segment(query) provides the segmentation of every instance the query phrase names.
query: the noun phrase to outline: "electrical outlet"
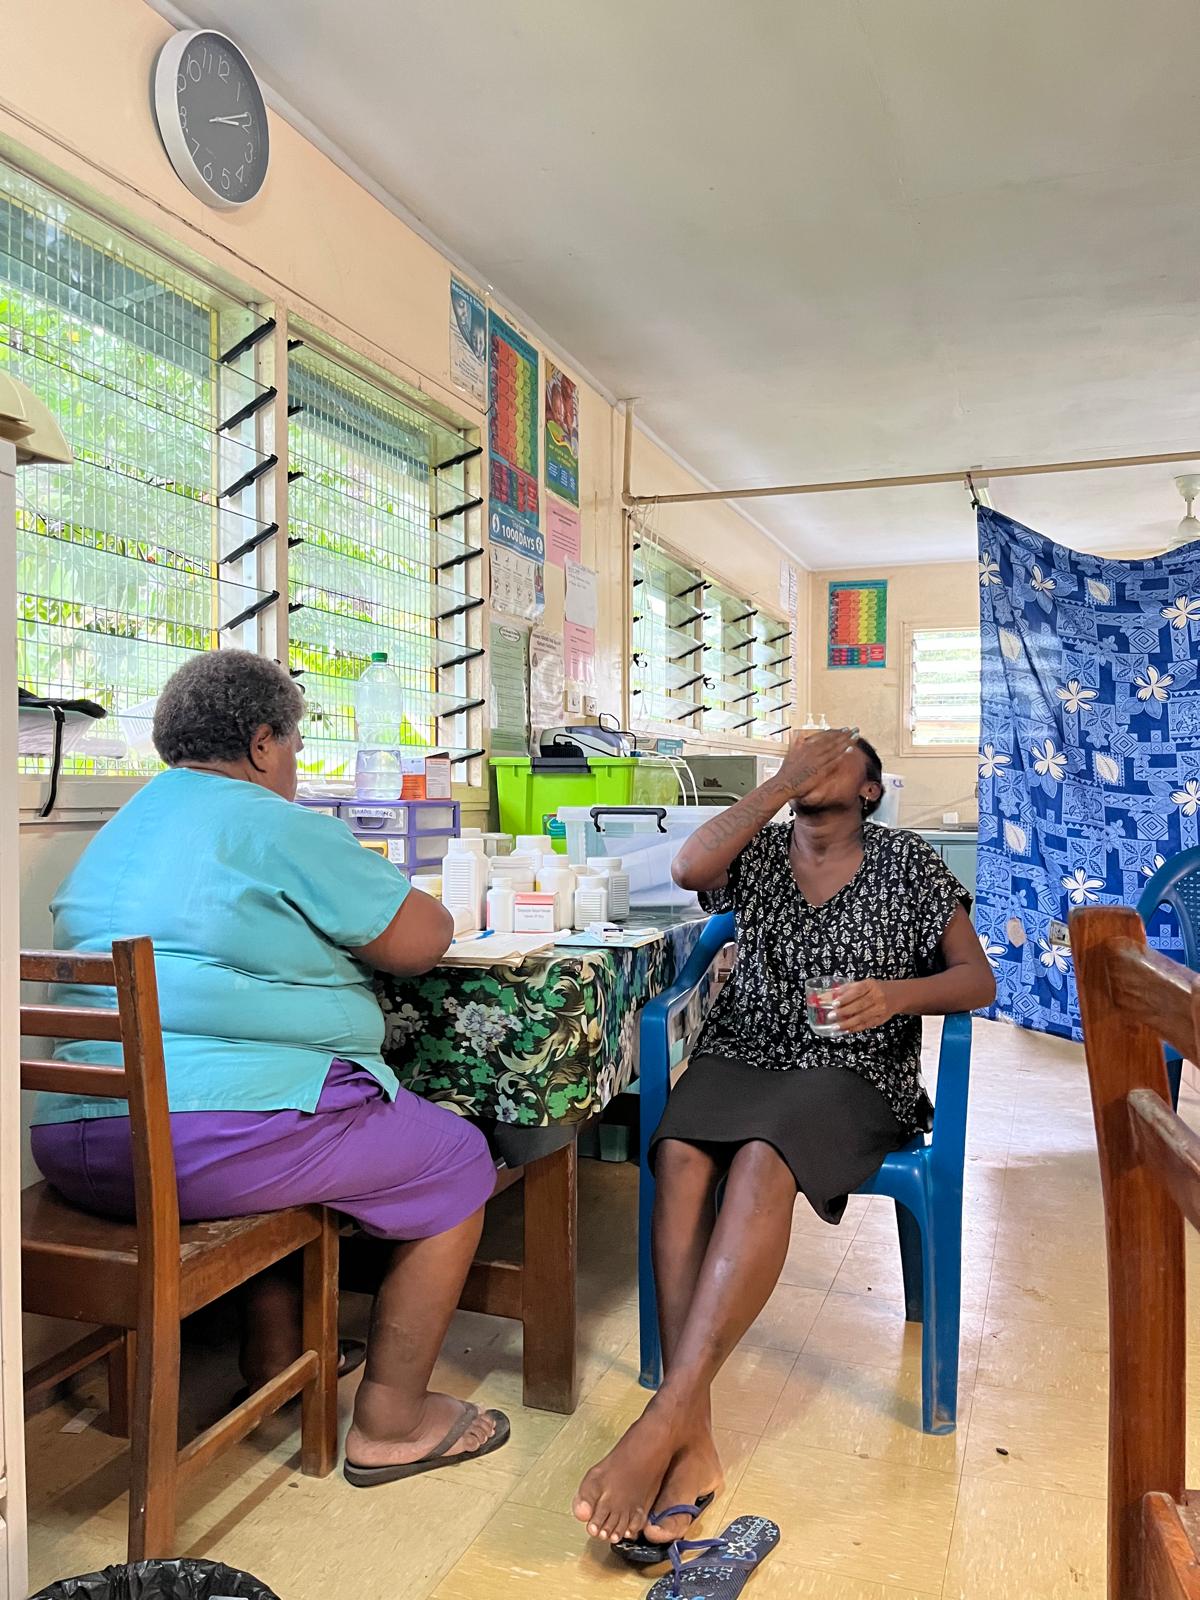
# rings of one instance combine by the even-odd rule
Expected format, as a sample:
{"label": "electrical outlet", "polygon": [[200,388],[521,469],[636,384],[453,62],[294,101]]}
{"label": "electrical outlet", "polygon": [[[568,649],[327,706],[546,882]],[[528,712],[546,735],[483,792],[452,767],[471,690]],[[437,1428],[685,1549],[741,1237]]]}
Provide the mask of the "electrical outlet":
{"label": "electrical outlet", "polygon": [[942,819],[943,825],[950,826],[957,826],[959,822],[959,814],[956,810],[952,812],[947,812],[942,814]]}
{"label": "electrical outlet", "polygon": [[1067,924],[1053,919],[1049,924],[1048,933],[1048,941],[1053,946],[1070,948],[1070,936]]}

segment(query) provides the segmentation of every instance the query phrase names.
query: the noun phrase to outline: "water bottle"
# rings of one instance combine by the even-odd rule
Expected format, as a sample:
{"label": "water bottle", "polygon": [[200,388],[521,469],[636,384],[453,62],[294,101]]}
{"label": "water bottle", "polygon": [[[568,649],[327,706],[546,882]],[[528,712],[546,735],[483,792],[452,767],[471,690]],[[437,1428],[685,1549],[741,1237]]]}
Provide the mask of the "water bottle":
{"label": "water bottle", "polygon": [[391,800],[400,798],[403,780],[399,747],[403,710],[401,681],[397,671],[389,666],[386,652],[373,652],[370,664],[357,683],[355,707],[357,745],[356,776],[356,795],[360,798]]}

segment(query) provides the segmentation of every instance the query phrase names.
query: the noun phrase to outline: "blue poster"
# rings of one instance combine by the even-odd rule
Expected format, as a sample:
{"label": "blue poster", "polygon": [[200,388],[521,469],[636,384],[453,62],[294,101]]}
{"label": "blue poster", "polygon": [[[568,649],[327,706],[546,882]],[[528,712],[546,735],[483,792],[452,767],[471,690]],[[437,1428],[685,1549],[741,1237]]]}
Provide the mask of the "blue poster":
{"label": "blue poster", "polygon": [[[1147,880],[1163,861],[1200,841],[1200,542],[1146,560],[1123,561],[1078,553],[1052,542],[994,510],[980,507],[978,519],[982,662],[982,698],[976,927],[999,986],[992,1014],[1040,1031],[1079,1039],[1080,1024],[1071,951],[1052,935],[1051,923],[1067,921],[1072,908],[1095,903],[1136,904]],[[1174,921],[1161,912],[1150,924],[1151,945],[1178,959],[1182,948]]]}
{"label": "blue poster", "polygon": [[534,562],[541,563],[545,560],[545,538],[538,528],[527,523],[501,506],[492,505],[489,518],[489,537],[492,542]]}

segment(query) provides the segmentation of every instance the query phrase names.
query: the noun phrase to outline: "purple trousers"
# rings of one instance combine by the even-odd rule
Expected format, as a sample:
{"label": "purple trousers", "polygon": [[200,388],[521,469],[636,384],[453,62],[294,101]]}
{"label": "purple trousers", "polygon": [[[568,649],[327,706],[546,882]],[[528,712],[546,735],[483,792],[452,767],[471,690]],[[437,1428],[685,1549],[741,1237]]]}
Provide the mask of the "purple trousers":
{"label": "purple trousers", "polygon": [[[401,1088],[392,1103],[372,1075],[354,1062],[334,1060],[314,1112],[175,1112],[170,1117],[181,1217],[185,1222],[218,1219],[320,1203],[347,1214],[371,1234],[391,1240],[416,1240],[449,1231],[479,1210],[493,1192],[496,1171],[483,1134],[470,1122]],[[32,1153],[45,1178],[73,1204],[103,1215],[132,1219],[134,1202],[129,1118],[106,1117],[33,1127]]]}

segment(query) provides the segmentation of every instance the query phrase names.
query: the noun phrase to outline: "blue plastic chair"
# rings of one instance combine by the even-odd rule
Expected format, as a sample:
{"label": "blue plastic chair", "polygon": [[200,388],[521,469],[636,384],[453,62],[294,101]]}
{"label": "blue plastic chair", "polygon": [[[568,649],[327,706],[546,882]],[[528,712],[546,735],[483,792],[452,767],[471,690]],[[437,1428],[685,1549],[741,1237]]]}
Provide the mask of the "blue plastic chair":
{"label": "blue plastic chair", "polygon": [[[886,1159],[880,1172],[859,1192],[896,1200],[907,1319],[923,1323],[923,1430],[936,1435],[952,1432],[956,1424],[960,1331],[962,1202],[971,1047],[971,1017],[959,1013],[944,1018],[933,1133],[928,1139],[922,1134]],[[642,1386],[653,1389],[661,1382],[661,1352],[651,1250],[651,1231],[654,1185],[648,1159],[650,1140],[664,1112],[670,1089],[670,1025],[722,950],[735,940],[735,917],[725,914],[711,917],[676,983],[645,1006],[640,1024],[640,1087],[639,1295]]]}
{"label": "blue plastic chair", "polygon": [[[1200,972],[1200,845],[1181,852],[1166,862],[1150,878],[1136,908],[1140,918],[1148,928],[1158,909],[1165,904],[1174,912],[1183,942],[1185,963],[1193,971]],[[1181,1088],[1182,1058],[1171,1045],[1164,1045],[1165,1058],[1173,1105],[1177,1107]]]}

